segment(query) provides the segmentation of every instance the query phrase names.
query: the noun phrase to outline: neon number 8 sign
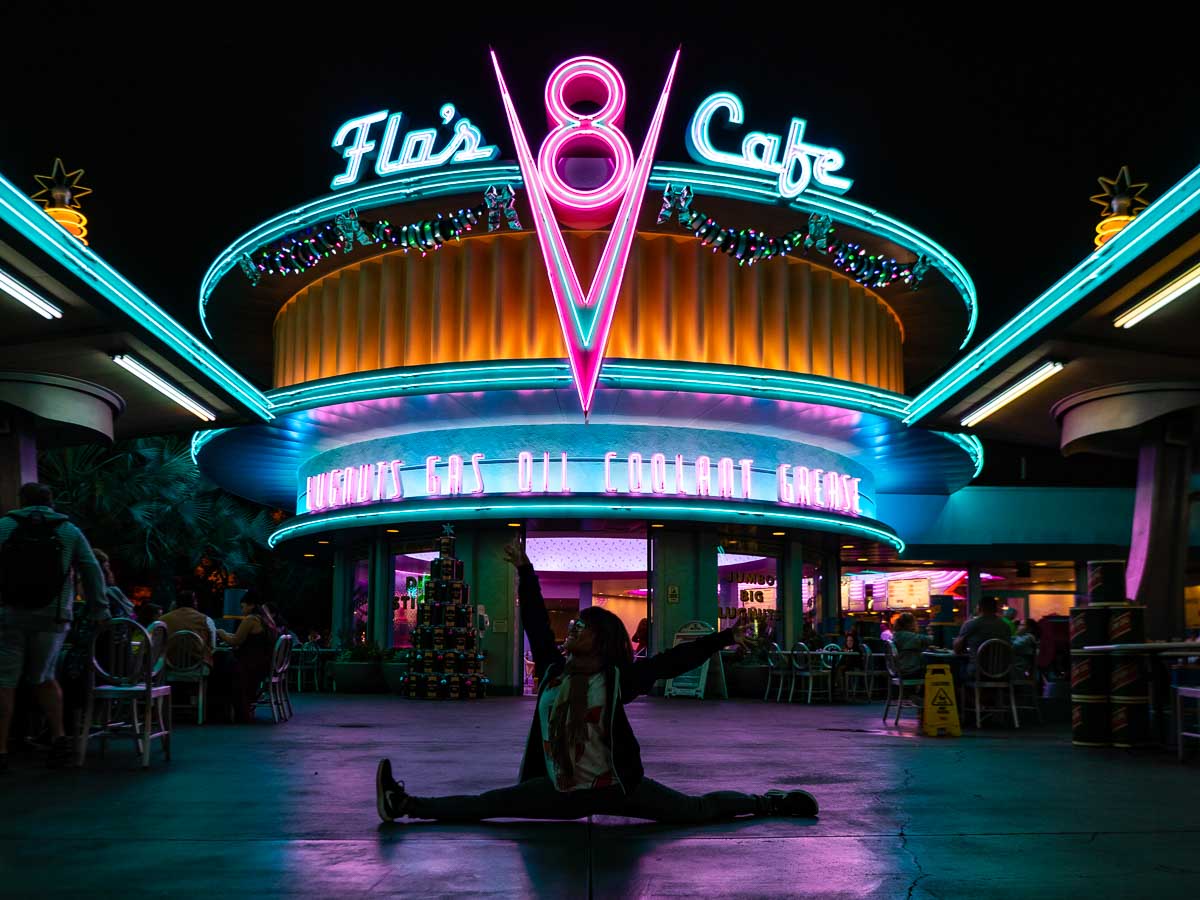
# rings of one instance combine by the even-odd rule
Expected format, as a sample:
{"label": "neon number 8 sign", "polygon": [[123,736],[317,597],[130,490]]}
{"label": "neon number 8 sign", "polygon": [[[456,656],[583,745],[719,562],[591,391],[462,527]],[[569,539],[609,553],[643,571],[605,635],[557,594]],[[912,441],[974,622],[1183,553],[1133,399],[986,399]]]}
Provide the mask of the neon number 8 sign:
{"label": "neon number 8 sign", "polygon": [[[633,150],[622,129],[626,101],[625,85],[618,71],[609,63],[596,57],[578,57],[563,63],[552,73],[546,84],[545,103],[551,130],[539,149],[537,165],[547,194],[560,220],[570,226],[580,228],[598,227],[612,222],[629,186],[634,166]],[[561,168],[564,160],[575,156],[609,158],[613,167],[606,180],[598,186],[585,188],[573,187],[564,180]],[[587,113],[578,112],[571,107],[584,102],[596,104],[600,109]]]}

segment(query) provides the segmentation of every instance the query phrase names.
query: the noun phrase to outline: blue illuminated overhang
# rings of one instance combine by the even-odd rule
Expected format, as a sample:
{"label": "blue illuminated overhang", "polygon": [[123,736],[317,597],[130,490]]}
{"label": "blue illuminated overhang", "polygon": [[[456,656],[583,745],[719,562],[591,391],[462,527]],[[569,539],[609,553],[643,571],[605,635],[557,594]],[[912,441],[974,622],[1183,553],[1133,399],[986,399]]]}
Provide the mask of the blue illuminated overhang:
{"label": "blue illuminated overhang", "polygon": [[1069,313],[1086,298],[1097,298],[1096,290],[1149,251],[1176,227],[1200,211],[1200,167],[1197,167],[1142,212],[1112,238],[1084,259],[1069,272],[912,399],[903,419],[907,424],[918,423],[979,385],[1008,359]]}
{"label": "blue illuminated overhang", "polygon": [[[269,424],[199,434],[192,449],[203,470],[218,483],[243,496],[288,509],[295,503],[297,471],[313,455],[349,444],[402,433],[504,425],[564,424],[581,427],[568,363],[555,359],[404,368],[324,380],[269,392],[276,419]],[[616,359],[606,362],[590,422],[736,430],[820,446],[849,457],[874,472],[877,491],[951,493],[968,483],[982,467],[982,448],[976,438],[908,428],[900,421],[908,398],[890,392],[831,379],[726,366],[655,363]]]}
{"label": "blue illuminated overhang", "polygon": [[[649,182],[650,189],[660,190],[670,183],[687,183],[706,194],[775,206],[783,205],[805,213],[821,213],[892,242],[918,256],[926,256],[954,287],[967,307],[968,325],[961,346],[965,346],[973,334],[977,318],[977,300],[975,286],[962,264],[940,245],[917,230],[874,209],[839,196],[808,189],[793,200],[781,202],[773,178],[690,165],[660,163],[653,167]],[[217,257],[202,280],[199,298],[200,319],[210,337],[206,314],[207,303],[219,281],[238,265],[239,259],[278,239],[352,209],[364,210],[449,195],[480,192],[491,184],[504,183],[517,187],[524,187],[518,165],[485,165],[434,171],[406,178],[393,178],[329,195],[286,211],[242,235]]]}

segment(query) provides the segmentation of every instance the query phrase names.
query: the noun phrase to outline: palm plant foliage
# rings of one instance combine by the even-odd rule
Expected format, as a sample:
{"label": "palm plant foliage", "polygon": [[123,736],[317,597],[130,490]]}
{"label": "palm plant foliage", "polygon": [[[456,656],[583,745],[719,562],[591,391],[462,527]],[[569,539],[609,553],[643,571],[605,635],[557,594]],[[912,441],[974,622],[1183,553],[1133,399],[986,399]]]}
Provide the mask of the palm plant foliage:
{"label": "palm plant foliage", "polygon": [[126,575],[143,577],[165,588],[179,576],[192,575],[195,580],[224,583],[207,585],[211,590],[253,580],[266,554],[266,538],[282,514],[231,495],[207,480],[194,465],[186,440],[169,436],[136,439],[107,447],[89,445],[46,452],[40,460],[41,478],[55,490],[56,506],[85,531],[93,545],[105,549]]}

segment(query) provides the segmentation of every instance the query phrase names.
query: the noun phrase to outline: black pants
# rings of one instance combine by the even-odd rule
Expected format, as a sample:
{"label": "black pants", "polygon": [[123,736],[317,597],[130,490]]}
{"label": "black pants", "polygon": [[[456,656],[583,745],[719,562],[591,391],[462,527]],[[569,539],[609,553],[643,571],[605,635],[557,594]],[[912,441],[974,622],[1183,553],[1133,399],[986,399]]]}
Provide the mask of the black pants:
{"label": "black pants", "polygon": [[646,819],[677,824],[702,823],[767,812],[764,797],[731,791],[718,791],[696,796],[686,795],[645,777],[628,795],[619,786],[565,792],[557,790],[548,778],[542,777],[477,795],[410,798],[409,815],[414,818],[454,821],[473,821],[492,818],[518,818],[572,820],[596,814]]}

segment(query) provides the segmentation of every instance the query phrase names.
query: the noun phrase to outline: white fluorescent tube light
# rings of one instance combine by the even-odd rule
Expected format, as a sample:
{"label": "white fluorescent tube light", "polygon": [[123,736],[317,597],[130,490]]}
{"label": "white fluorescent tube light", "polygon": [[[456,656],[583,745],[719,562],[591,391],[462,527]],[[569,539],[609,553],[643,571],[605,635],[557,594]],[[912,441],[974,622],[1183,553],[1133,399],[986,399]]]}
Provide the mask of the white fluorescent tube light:
{"label": "white fluorescent tube light", "polygon": [[1129,329],[1161,309],[1182,295],[1200,284],[1200,264],[1185,273],[1127,311],[1117,316],[1112,324],[1116,327]]}
{"label": "white fluorescent tube light", "polygon": [[204,421],[213,421],[217,418],[215,414],[133,357],[128,355],[117,355],[112,358],[115,363],[128,371]]}
{"label": "white fluorescent tube light", "polygon": [[0,269],[0,289],[48,320],[62,318],[62,313],[61,309],[47,301],[14,279],[4,270]]}
{"label": "white fluorescent tube light", "polygon": [[972,427],[1006,405],[1029,391],[1063,369],[1064,363],[1051,361],[1045,363],[1023,378],[970,413],[959,423],[965,427]]}

